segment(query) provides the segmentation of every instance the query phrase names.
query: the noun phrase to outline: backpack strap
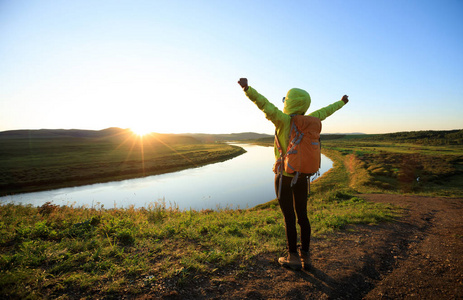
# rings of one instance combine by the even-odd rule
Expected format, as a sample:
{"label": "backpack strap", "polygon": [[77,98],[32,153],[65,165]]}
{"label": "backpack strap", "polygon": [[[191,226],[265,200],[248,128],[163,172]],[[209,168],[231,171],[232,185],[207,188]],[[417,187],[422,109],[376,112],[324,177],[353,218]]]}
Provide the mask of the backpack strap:
{"label": "backpack strap", "polygon": [[296,173],[291,182],[291,185],[290,186],[292,187],[296,184],[300,174],[300,172],[296,172]]}
{"label": "backpack strap", "polygon": [[[300,143],[304,135],[304,133],[300,131],[299,130],[295,123],[294,119],[292,117],[291,123],[290,136],[291,138],[291,134],[294,130],[295,134],[293,139],[288,142],[292,146],[290,147],[292,148],[288,149],[287,154],[293,154],[297,153],[297,150],[295,149]],[[300,173],[301,172],[296,172],[291,182],[291,187],[292,187],[297,183]],[[288,164],[288,167],[294,170],[292,166]]]}
{"label": "backpack strap", "polygon": [[281,197],[282,184],[283,176],[283,170],[284,158],[282,149],[278,137],[276,129],[275,131],[275,143],[279,152],[280,156],[277,160],[275,164],[276,164],[277,169],[275,170],[280,178],[279,179],[279,184],[277,197],[279,201]]}
{"label": "backpack strap", "polygon": [[275,129],[275,145],[276,145],[279,152],[280,156],[277,160],[276,162],[277,164],[280,163],[279,167],[278,165],[278,170],[281,170],[281,165],[283,162],[283,152],[277,135],[277,131]]}

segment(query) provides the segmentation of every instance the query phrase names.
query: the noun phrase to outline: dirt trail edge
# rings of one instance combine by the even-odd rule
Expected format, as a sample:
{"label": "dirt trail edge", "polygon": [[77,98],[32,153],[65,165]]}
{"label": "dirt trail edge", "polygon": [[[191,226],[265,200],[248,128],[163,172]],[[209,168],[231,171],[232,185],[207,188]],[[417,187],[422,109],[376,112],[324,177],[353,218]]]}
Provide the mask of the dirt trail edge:
{"label": "dirt trail edge", "polygon": [[308,271],[291,271],[280,267],[277,262],[277,254],[269,254],[255,259],[250,266],[221,270],[214,278],[221,279],[197,278],[194,286],[189,285],[160,297],[170,299],[344,299],[463,299],[463,199],[455,199],[382,194],[363,194],[358,196],[377,203],[390,203],[405,208],[405,214],[397,222],[374,225],[353,226],[326,239],[312,239],[312,254],[313,268]]}

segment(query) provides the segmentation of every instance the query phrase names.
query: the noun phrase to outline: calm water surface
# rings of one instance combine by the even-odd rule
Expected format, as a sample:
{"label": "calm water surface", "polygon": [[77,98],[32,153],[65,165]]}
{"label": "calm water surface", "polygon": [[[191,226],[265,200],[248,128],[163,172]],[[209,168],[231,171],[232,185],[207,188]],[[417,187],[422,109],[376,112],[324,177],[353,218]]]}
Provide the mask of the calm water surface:
{"label": "calm water surface", "polygon": [[[0,203],[19,203],[39,206],[49,201],[57,205],[66,205],[96,207],[104,206],[104,208],[123,207],[147,207],[151,204],[164,202],[168,206],[178,206],[181,210],[196,209],[194,210],[225,208],[248,208],[267,202],[276,198],[273,184],[274,176],[272,168],[274,162],[273,147],[266,147],[244,144],[240,144],[248,152],[228,161],[196,168],[189,169],[177,172],[134,179],[38,192],[0,197]],[[322,167],[320,173],[324,173],[332,167],[332,161],[322,155]]]}

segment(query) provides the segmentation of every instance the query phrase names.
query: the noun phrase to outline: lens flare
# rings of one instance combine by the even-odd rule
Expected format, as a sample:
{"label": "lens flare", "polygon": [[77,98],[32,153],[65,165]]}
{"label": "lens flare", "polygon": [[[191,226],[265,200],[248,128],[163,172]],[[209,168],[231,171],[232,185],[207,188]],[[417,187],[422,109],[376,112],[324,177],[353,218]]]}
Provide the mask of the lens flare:
{"label": "lens flare", "polygon": [[148,129],[140,127],[133,127],[129,129],[135,134],[141,137],[150,133],[152,132]]}

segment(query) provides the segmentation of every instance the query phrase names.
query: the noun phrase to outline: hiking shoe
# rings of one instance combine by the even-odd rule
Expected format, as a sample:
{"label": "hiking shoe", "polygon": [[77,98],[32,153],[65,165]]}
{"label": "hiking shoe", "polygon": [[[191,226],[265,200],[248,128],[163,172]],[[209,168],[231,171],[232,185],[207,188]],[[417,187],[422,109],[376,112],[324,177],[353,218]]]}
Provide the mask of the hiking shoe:
{"label": "hiking shoe", "polygon": [[290,268],[293,270],[299,270],[302,268],[301,261],[301,260],[298,253],[297,252],[295,253],[290,252],[287,257],[280,257],[278,260],[279,264],[285,267]]}
{"label": "hiking shoe", "polygon": [[305,270],[309,270],[310,268],[311,263],[310,256],[310,252],[308,251],[304,251],[300,249],[299,251],[300,253],[300,258],[302,265],[302,266]]}

